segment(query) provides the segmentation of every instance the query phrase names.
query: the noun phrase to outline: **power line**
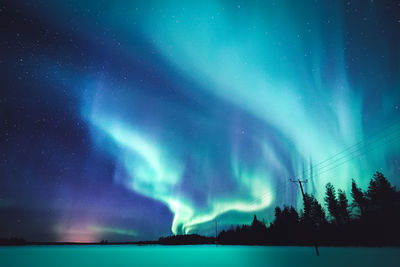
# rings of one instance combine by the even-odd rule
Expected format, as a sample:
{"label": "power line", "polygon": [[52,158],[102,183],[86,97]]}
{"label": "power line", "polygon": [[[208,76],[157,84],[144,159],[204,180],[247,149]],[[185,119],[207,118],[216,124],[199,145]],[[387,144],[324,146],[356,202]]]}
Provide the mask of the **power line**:
{"label": "power line", "polygon": [[[350,156],[355,153],[359,152],[367,148],[375,143],[382,141],[382,139],[383,139],[397,133],[398,132],[393,132],[383,136],[379,139],[376,140],[372,142],[366,142],[366,144],[361,147],[357,148],[359,149],[354,150],[347,154],[345,154],[341,157],[319,168],[310,168],[310,171],[314,169],[314,170],[316,169],[319,171],[323,170],[325,168],[329,167],[335,163]],[[358,154],[358,156],[364,154],[362,153],[360,154]],[[396,130],[396,131],[400,130],[400,129]]]}
{"label": "power line", "polygon": [[[306,173],[311,171],[317,167],[318,166],[322,165],[327,162],[348,151],[351,150],[356,147],[360,147],[359,148],[355,150],[350,152],[349,154],[352,154],[364,148],[364,147],[379,141],[381,139],[391,135],[397,132],[400,128],[386,134],[379,138],[375,141],[371,141],[373,140],[377,138],[377,137],[391,128],[395,127],[400,121],[396,121],[396,122],[391,124],[384,127],[382,131],[377,132],[368,136],[363,140],[361,140],[358,142],[337,153],[330,157],[316,164],[315,164],[302,172],[302,176],[306,175]],[[339,159],[336,159],[336,160],[321,167],[319,168],[324,168],[338,161]],[[364,143],[365,143],[362,147],[358,146]],[[345,157],[343,157],[339,158],[343,158]]]}
{"label": "power line", "polygon": [[[338,164],[328,169],[321,172],[321,171],[318,172],[314,175],[320,175],[346,163],[350,161],[355,158],[372,151],[378,148],[381,145],[377,145],[366,151],[361,153],[357,154],[349,159]],[[399,138],[400,138],[400,135],[398,135],[391,139],[390,139],[383,144],[386,144],[392,142]]]}
{"label": "power line", "polygon": [[[312,170],[316,170],[316,174],[315,172],[314,175],[320,175],[333,169],[338,167],[355,158],[362,155],[374,150],[380,146],[381,144],[373,147],[373,148],[363,152],[360,151],[366,149],[371,145],[380,141],[384,138],[388,137],[398,132],[400,129],[394,129],[394,131],[387,133],[380,137],[378,136],[384,133],[388,130],[396,126],[399,121],[396,122],[383,128],[383,130],[370,135],[364,140],[362,140],[354,144],[326,159],[314,165],[307,169],[302,172],[303,176],[307,172]],[[258,201],[262,200],[266,197],[272,196],[272,193],[277,193],[281,191],[286,188],[287,183],[285,183],[271,191],[266,192],[257,197],[250,203],[250,207],[254,207]],[[347,153],[343,156],[319,168],[315,168],[330,160],[348,151],[352,152]],[[349,159],[348,159],[333,166],[331,165],[341,160],[350,156],[355,153],[357,154]],[[393,141],[400,137],[400,135],[398,135],[385,142],[385,144]],[[352,151],[351,149],[358,146],[364,143],[366,144]],[[324,169],[331,166],[333,167],[324,170]],[[357,152],[362,152],[358,153]]]}
{"label": "power line", "polygon": [[[359,153],[349,159],[338,164],[332,167],[325,170],[322,170],[325,168],[330,166],[334,163],[335,163],[339,160],[349,156],[356,152],[360,152],[364,149],[368,148],[368,146],[376,142],[373,142],[352,152],[344,157],[342,157],[323,167],[318,170],[317,168],[317,173],[314,173],[314,175],[319,175],[333,169],[338,167],[355,158],[361,155],[369,152],[379,147],[381,145],[375,146],[371,149],[361,153]],[[252,206],[256,205],[256,202],[263,199],[268,196],[273,195],[271,194],[275,192],[277,193],[279,189],[282,189],[285,184],[281,186],[276,188],[275,190],[266,192],[263,194],[254,199],[250,204]],[[386,142],[384,143],[388,143],[393,141],[400,137],[400,135],[398,135]],[[390,136],[391,134],[384,136]]]}

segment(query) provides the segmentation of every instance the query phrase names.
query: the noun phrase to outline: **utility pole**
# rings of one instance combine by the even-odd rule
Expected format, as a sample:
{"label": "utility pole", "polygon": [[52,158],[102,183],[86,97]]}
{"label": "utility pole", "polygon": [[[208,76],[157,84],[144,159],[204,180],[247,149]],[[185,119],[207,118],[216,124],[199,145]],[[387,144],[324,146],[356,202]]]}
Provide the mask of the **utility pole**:
{"label": "utility pole", "polygon": [[218,223],[216,218],[215,220],[215,245],[217,248],[218,244]]}
{"label": "utility pole", "polygon": [[303,198],[304,201],[305,196],[303,188],[302,183],[306,183],[308,182],[307,178],[306,180],[301,180],[297,179],[297,180],[290,179],[291,182],[295,183],[299,183],[301,191]]}
{"label": "utility pole", "polygon": [[217,243],[218,234],[217,221],[215,218],[215,243],[217,247],[218,241]]}
{"label": "utility pole", "polygon": [[[306,180],[302,180],[298,179],[297,180],[291,179],[289,180],[294,183],[298,183],[300,187],[303,199],[304,202],[305,200],[305,194],[303,188],[302,183],[306,183],[308,182],[307,178]],[[317,256],[319,256],[319,251],[318,246],[316,241],[315,244],[315,248]]]}

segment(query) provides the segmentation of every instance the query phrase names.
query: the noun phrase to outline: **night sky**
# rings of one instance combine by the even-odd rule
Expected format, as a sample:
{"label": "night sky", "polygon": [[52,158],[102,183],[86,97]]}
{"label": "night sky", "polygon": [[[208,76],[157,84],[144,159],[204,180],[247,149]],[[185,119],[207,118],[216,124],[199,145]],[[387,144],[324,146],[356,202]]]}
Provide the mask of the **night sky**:
{"label": "night sky", "polygon": [[219,222],[220,229],[251,222],[253,214],[270,223],[276,205],[290,204],[301,207],[301,194],[290,178],[309,179],[305,190],[323,200],[325,183],[330,182],[349,193],[352,178],[364,189],[375,171],[382,171],[394,185],[400,186],[400,2],[392,0],[328,1],[99,1],[76,0],[66,1],[2,0],[0,8],[0,237],[21,237],[31,241],[123,241],[156,239],[160,236],[185,233],[214,234],[214,219]]}

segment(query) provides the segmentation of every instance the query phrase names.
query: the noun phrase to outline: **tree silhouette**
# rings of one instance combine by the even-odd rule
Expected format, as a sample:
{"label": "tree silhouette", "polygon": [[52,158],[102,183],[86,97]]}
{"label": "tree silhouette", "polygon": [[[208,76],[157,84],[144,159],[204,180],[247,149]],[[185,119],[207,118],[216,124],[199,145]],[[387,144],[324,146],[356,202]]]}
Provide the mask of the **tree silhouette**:
{"label": "tree silhouette", "polygon": [[339,203],[336,197],[336,194],[334,186],[330,183],[329,182],[326,186],[326,195],[324,199],[330,216],[331,216],[333,222],[338,223],[340,223],[341,220],[339,212]]}
{"label": "tree silhouette", "polygon": [[348,200],[346,196],[345,191],[342,191],[340,188],[338,191],[339,215],[340,215],[340,223],[343,224],[348,223],[350,219],[349,208]]}
{"label": "tree silhouette", "polygon": [[314,227],[318,227],[326,223],[326,220],[325,213],[322,207],[319,203],[315,198],[314,196],[306,193],[304,196],[304,211],[303,215],[302,220],[306,225]]}
{"label": "tree silhouette", "polygon": [[395,201],[396,196],[396,192],[395,187],[393,187],[387,179],[382,173],[378,172],[376,172],[370,182],[366,196],[370,202],[376,204],[374,205],[381,204],[389,204],[389,202],[394,201]]}
{"label": "tree silhouette", "polygon": [[258,220],[256,215],[255,214],[252,222],[251,227],[253,231],[260,231],[266,229],[266,227],[264,223]]}
{"label": "tree silhouette", "polygon": [[352,204],[353,208],[357,208],[358,210],[359,216],[361,216],[365,213],[366,209],[366,206],[367,202],[363,192],[362,191],[357,185],[353,178],[351,187],[352,192],[351,194],[353,199],[353,203]]}
{"label": "tree silhouette", "polygon": [[[400,193],[386,178],[382,173],[376,172],[371,180],[368,189],[364,192],[352,179],[351,191],[353,211],[349,209],[349,203],[345,191],[338,189],[337,192],[332,184],[328,183],[326,187],[325,204],[332,220],[328,223],[323,208],[312,194],[304,194],[304,206],[300,216],[294,208],[286,206],[275,208],[275,218],[268,228],[254,216],[251,226],[238,226],[235,230],[223,231],[219,236],[220,243],[231,244],[255,244],[278,245],[336,245],[340,246],[347,245],[357,246],[362,245],[400,245],[400,199]],[[357,212],[357,216],[350,216]]]}
{"label": "tree silhouette", "polygon": [[293,206],[289,207],[285,205],[283,210],[282,211],[280,207],[276,207],[275,210],[275,219],[273,223],[274,227],[280,227],[285,228],[292,227],[298,224],[299,222],[299,216],[297,212],[294,208]]}
{"label": "tree silhouette", "polygon": [[391,222],[398,221],[397,211],[399,210],[399,192],[397,192],[394,186],[392,186],[385,176],[381,172],[376,172],[370,182],[366,195],[367,204],[368,219],[376,224],[380,224],[383,220]]}

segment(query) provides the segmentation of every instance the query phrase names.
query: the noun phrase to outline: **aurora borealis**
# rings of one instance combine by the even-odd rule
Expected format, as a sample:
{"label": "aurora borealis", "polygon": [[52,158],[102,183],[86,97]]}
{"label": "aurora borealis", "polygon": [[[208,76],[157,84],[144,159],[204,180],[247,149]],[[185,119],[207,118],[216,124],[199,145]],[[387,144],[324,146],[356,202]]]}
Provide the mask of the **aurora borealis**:
{"label": "aurora borealis", "polygon": [[19,236],[30,240],[71,241],[97,241],[104,239],[119,241],[155,239],[163,235],[187,233],[214,234],[214,220],[218,220],[221,229],[250,222],[254,213],[269,222],[275,206],[286,204],[301,205],[299,188],[289,182],[290,177],[308,179],[306,190],[322,200],[325,184],[329,182],[349,192],[351,178],[365,188],[375,170],[381,170],[395,186],[400,184],[400,1],[70,1],[25,1],[4,1],[0,8],[1,23],[0,42],[0,120],[0,236]]}

